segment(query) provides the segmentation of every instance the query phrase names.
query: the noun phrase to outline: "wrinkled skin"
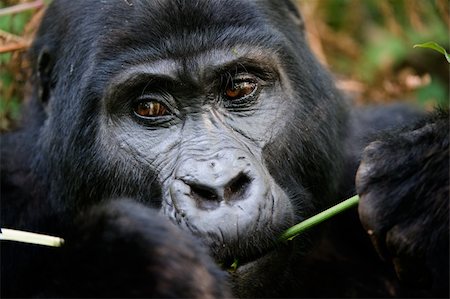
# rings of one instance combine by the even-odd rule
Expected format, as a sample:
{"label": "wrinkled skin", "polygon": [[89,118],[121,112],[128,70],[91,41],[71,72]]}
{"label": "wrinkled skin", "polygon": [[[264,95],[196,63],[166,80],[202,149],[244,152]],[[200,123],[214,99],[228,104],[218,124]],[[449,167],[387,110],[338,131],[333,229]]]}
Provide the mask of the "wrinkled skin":
{"label": "wrinkled skin", "polygon": [[[419,113],[404,107],[374,108],[370,110],[357,110],[349,107],[336,90],[329,75],[317,62],[307,46],[301,17],[288,1],[246,1],[230,0],[208,1],[80,1],[56,0],[50,6],[31,51],[33,96],[24,114],[23,129],[2,137],[2,226],[54,234],[67,239],[62,250],[49,252],[45,249],[2,243],[2,291],[2,295],[27,296],[108,296],[228,297],[228,280],[232,294],[239,297],[314,296],[374,296],[429,295],[429,285],[417,291],[403,288],[389,265],[381,263],[375,255],[353,210],[287,244],[278,244],[278,237],[284,229],[355,192],[353,180],[361,152],[373,133],[418,117]],[[382,198],[371,199],[370,171],[366,171],[360,170],[363,219],[366,227],[377,225],[365,219],[377,219],[378,208],[386,205]],[[124,278],[121,286],[108,263],[134,253],[143,260],[143,264],[131,258],[129,272],[141,274],[137,280]],[[203,256],[205,248],[220,267],[227,268],[236,258],[241,266],[228,277],[206,258],[192,258],[184,264],[179,256]],[[36,277],[39,267],[56,257],[59,263],[44,276]],[[77,273],[90,272],[93,263],[97,272],[86,288],[76,288],[87,283]],[[448,231],[448,217],[436,221],[441,235]],[[183,280],[183,266],[194,269],[191,284]],[[413,217],[406,211],[392,210],[391,219]],[[194,245],[179,253],[175,249],[179,241]],[[147,248],[166,253],[153,261]],[[145,288],[145,280],[156,286],[172,285],[169,293],[162,287]],[[116,222],[116,211],[122,204],[124,221]],[[162,236],[153,230],[163,230],[167,243],[153,242]],[[148,218],[136,212],[142,206],[142,210],[151,209]],[[174,262],[153,270],[165,258]],[[132,198],[136,203],[114,201],[115,198]],[[411,235],[413,242],[421,242],[423,235]],[[179,228],[163,224],[167,218]],[[423,212],[430,216],[437,207],[433,207]],[[127,263],[122,263],[120,273],[126,273]],[[79,262],[68,262],[76,255]],[[90,244],[97,250],[85,250]],[[381,189],[384,195],[392,191]]]}

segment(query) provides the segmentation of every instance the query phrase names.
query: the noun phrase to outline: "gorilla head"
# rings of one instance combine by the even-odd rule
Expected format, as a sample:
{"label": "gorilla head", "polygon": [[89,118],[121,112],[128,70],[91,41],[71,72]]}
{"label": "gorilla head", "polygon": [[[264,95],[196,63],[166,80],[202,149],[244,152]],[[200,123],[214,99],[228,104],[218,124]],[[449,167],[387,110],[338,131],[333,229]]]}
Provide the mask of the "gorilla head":
{"label": "gorilla head", "polygon": [[186,230],[203,240],[217,261],[227,263],[237,258],[241,265],[236,276],[241,278],[259,271],[282,256],[287,262],[286,248],[273,247],[280,232],[336,198],[345,129],[346,107],[340,100],[331,80],[311,55],[302,30],[302,19],[288,1],[241,1],[237,0],[81,1],[59,0],[50,6],[32,50],[34,96],[31,107],[25,115],[32,124],[28,130],[38,141],[30,146],[34,156],[27,157],[35,175],[36,192],[47,199],[49,206],[42,208],[41,214],[51,214],[64,222],[70,214],[84,209],[95,203],[118,197],[128,197],[151,206]]}

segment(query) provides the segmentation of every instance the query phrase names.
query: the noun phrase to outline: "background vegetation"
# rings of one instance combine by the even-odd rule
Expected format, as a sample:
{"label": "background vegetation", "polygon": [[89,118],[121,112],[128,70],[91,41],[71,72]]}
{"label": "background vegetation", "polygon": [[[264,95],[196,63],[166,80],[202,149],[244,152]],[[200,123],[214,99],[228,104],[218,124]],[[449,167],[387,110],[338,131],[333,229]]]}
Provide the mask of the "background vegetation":
{"label": "background vegetation", "polygon": [[[399,99],[415,103],[429,109],[438,104],[448,105],[449,97],[449,65],[443,56],[428,49],[413,49],[413,45],[433,40],[449,50],[449,0],[296,0],[304,17],[311,46],[323,64],[330,68],[336,76],[338,87],[353,96],[357,104],[380,103]],[[25,53],[33,37],[46,6],[52,0],[0,0],[0,131],[9,129],[19,117],[21,104],[27,97],[26,79],[29,75],[29,68]]]}

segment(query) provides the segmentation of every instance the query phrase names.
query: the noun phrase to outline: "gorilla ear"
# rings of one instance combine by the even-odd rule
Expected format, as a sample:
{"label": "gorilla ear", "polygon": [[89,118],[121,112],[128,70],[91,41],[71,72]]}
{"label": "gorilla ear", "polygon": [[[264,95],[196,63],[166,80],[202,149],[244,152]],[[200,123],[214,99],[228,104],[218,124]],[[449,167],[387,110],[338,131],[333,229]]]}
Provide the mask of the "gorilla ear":
{"label": "gorilla ear", "polygon": [[50,97],[50,93],[52,85],[51,75],[53,68],[53,60],[48,50],[45,49],[40,52],[38,59],[37,68],[37,77],[39,86],[38,87],[38,96],[42,103],[47,104]]}

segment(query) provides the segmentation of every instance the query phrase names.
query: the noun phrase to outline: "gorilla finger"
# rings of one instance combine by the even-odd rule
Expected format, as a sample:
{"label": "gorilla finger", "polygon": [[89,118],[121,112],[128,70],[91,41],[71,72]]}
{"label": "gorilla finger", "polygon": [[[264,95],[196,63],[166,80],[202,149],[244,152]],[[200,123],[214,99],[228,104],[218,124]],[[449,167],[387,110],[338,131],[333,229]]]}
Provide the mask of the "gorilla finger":
{"label": "gorilla finger", "polygon": [[359,217],[362,225],[365,230],[369,236],[376,250],[380,257],[384,260],[388,257],[388,251],[384,240],[386,235],[385,233],[384,224],[385,221],[381,218],[382,214],[378,212],[375,202],[373,193],[368,193],[366,194],[360,195],[360,202],[358,208]]}
{"label": "gorilla finger", "polygon": [[368,188],[372,185],[374,179],[381,175],[384,175],[383,167],[385,166],[385,163],[379,163],[379,161],[383,161],[386,157],[383,157],[384,152],[382,150],[384,143],[380,141],[376,141],[369,144],[364,150],[362,156],[361,162],[357,171],[356,176],[356,187],[357,193],[362,193],[367,192]]}
{"label": "gorilla finger", "polygon": [[432,281],[431,273],[426,264],[426,259],[425,254],[427,241],[424,241],[420,243],[416,241],[418,236],[422,236],[423,227],[416,222],[415,223],[401,224],[395,226],[386,233],[386,245],[387,249],[392,256],[392,261],[396,272],[399,279],[405,283],[423,287],[429,287]]}

